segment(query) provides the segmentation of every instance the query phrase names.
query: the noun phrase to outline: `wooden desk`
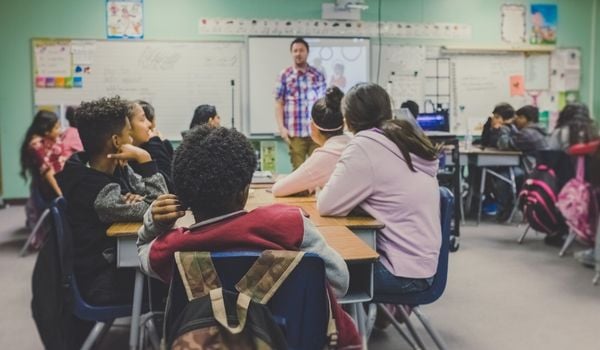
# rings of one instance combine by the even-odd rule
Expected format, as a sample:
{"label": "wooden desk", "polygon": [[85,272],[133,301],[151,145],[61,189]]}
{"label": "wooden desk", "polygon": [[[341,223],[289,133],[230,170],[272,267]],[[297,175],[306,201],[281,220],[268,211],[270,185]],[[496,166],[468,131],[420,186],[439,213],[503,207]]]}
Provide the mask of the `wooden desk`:
{"label": "wooden desk", "polygon": [[318,227],[329,226],[345,226],[350,229],[370,247],[376,248],[376,236],[377,230],[385,227],[382,223],[371,217],[350,216],[348,217],[337,217],[321,216],[317,209],[315,196],[310,196],[274,197],[271,193],[264,189],[255,189],[249,196],[245,209],[252,210],[258,207],[276,203],[282,203],[302,208],[309,216],[310,220]]}
{"label": "wooden desk", "polygon": [[460,149],[459,151],[461,155],[467,155],[469,163],[473,164],[479,167],[508,166],[519,166],[522,152],[518,151],[508,151],[491,148],[486,148],[482,149],[472,145],[468,150],[464,149]]}
{"label": "wooden desk", "polygon": [[[308,214],[311,220],[318,228],[330,246],[339,253],[346,262],[348,267],[350,278],[348,291],[346,295],[338,300],[341,304],[351,304],[352,315],[357,322],[360,333],[363,337],[363,341],[366,345],[365,331],[366,319],[360,303],[371,301],[373,294],[373,265],[380,255],[375,251],[377,230],[385,225],[370,217],[324,217],[320,216],[316,207],[316,200],[315,196],[295,197],[285,197],[275,198],[270,191],[264,188],[260,189],[255,188],[251,190],[245,210],[251,210],[261,206],[277,203],[282,203],[300,207]],[[117,237],[117,267],[129,267],[138,268],[134,292],[134,310],[139,310],[132,313],[131,337],[137,336],[142,298],[143,288],[136,243],[137,233],[142,224],[138,222],[134,223],[116,223],[110,226],[107,232],[108,236]],[[195,221],[192,214],[188,211],[185,216],[179,219],[176,225],[186,227],[192,225]]]}

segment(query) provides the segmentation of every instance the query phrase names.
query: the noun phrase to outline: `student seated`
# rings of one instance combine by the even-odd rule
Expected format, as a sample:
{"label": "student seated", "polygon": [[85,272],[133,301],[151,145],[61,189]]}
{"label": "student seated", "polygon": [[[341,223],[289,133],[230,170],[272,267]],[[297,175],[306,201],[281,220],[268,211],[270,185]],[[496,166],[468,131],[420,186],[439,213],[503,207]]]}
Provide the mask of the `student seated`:
{"label": "student seated", "polygon": [[[516,116],[511,124],[505,124],[500,126],[496,124],[492,127],[500,129],[497,144],[497,148],[503,150],[515,150],[523,152],[525,156],[522,163],[523,167],[512,167],[515,177],[517,192],[518,193],[526,173],[534,168],[535,164],[534,152],[547,149],[546,134],[545,129],[538,124],[539,116],[539,112],[537,107],[526,105],[515,112]],[[509,217],[514,206],[512,194],[511,185],[506,182],[499,179],[493,178],[494,193],[499,205],[499,210],[497,216],[497,220],[501,222],[506,221]],[[509,179],[510,174],[508,169],[505,167],[496,171]]]}
{"label": "student seated", "polygon": [[198,106],[195,110],[192,120],[190,124],[190,129],[200,125],[207,124],[214,127],[219,127],[221,119],[216,110],[215,106],[206,104]]}
{"label": "student seated", "polygon": [[548,138],[548,148],[551,150],[566,150],[571,146],[578,143],[585,143],[598,138],[598,131],[590,115],[588,107],[582,103],[573,103],[565,106],[559,115],[556,125],[554,129]]}
{"label": "student seated", "polygon": [[206,104],[198,106],[194,111],[193,117],[188,130],[182,132],[182,137],[186,137],[188,132],[195,127],[206,124],[213,127],[219,127],[221,118],[217,113],[215,106]]}
{"label": "student seated", "polygon": [[154,135],[159,137],[162,141],[171,158],[172,157],[174,150],[172,143],[161,134],[157,127],[156,120],[156,116],[154,107],[149,103],[140,99],[135,102],[141,106],[147,119],[151,122],[151,133]]}
{"label": "student seated", "polygon": [[25,181],[29,176],[32,180],[31,185],[31,195],[26,206],[27,218],[26,226],[32,229],[43,211],[48,205],[52,199],[62,195],[62,191],[56,180],[55,175],[63,169],[67,156],[60,138],[60,124],[56,114],[50,111],[40,110],[34,117],[32,122],[27,131],[21,146],[20,154],[21,170],[20,175]]}
{"label": "student seated", "polygon": [[312,119],[310,124],[312,140],[320,146],[312,154],[302,165],[289,175],[277,181],[272,188],[273,195],[277,197],[286,196],[305,191],[312,192],[317,188],[322,188],[328,180],[335,167],[337,160],[351,138],[343,133],[344,123],[340,108],[340,103],[344,93],[338,87],[329,87],[326,92],[326,96],[318,100],[313,106],[311,113]]}
{"label": "student seated", "polygon": [[408,109],[414,119],[416,120],[419,114],[419,106],[416,102],[411,100],[406,100],[408,101],[403,102],[400,107]]}
{"label": "student seated", "polygon": [[[146,115],[151,115],[154,119],[154,111],[151,105],[143,101],[138,101],[131,104],[128,113],[128,117],[131,127],[132,144],[147,151],[156,164],[159,172],[163,176],[170,191],[172,190],[171,167],[173,152],[172,146],[168,140],[162,140],[158,134],[159,134],[151,120]],[[134,161],[129,163],[132,169],[137,173],[140,171],[140,165]]]}
{"label": "student seated", "polygon": [[500,103],[494,107],[492,114],[484,125],[482,132],[481,139],[473,143],[475,144],[480,143],[482,147],[497,147],[498,139],[500,135],[500,129],[503,125],[510,124],[514,118],[514,109],[509,103]]}
{"label": "student seated", "polygon": [[[158,195],[168,192],[162,175],[158,173],[156,164],[145,150],[132,145],[131,128],[127,115],[131,105],[118,97],[101,99],[90,102],[83,102],[76,112],[79,133],[84,148],[83,152],[74,154],[67,162],[62,172],[56,176],[67,203],[67,218],[72,231],[74,273],[83,298],[92,305],[104,305],[123,304],[131,302],[133,289],[134,273],[133,269],[116,269],[116,238],[107,236],[106,231],[113,222],[141,221],[150,204]],[[131,168],[125,164],[126,160],[139,162],[141,177],[135,174]]]}
{"label": "student seated", "polygon": [[500,128],[497,144],[497,148],[503,150],[517,150],[526,153],[530,153],[539,150],[547,149],[546,134],[545,129],[538,124],[539,118],[539,109],[534,106],[528,105],[521,108],[515,112],[516,116],[512,123],[502,125],[494,124]]}
{"label": "student seated", "polygon": [[[163,195],[154,202],[144,218],[144,224],[138,234],[138,252],[143,272],[169,283],[174,263],[173,254],[177,251],[211,251],[276,249],[299,250],[316,253],[323,259],[327,278],[336,295],[343,296],[348,288],[349,274],[346,264],[339,254],[329,246],[312,222],[303,216],[300,208],[278,204],[261,207],[249,212],[244,210],[252,177],[257,163],[253,148],[244,135],[234,130],[204,125],[191,129],[175,152],[173,167],[173,178],[176,195]],[[173,228],[176,219],[185,215],[184,208],[190,208],[197,223],[187,228],[183,227]],[[353,326],[351,334],[340,334],[340,338],[356,335],[356,331]]]}
{"label": "student seated", "polygon": [[65,116],[70,126],[62,133],[61,138],[65,152],[67,158],[74,153],[81,152],[83,148],[76,125],[75,114],[75,109],[72,105],[66,108]]}
{"label": "student seated", "polygon": [[361,83],[350,89],[342,101],[342,111],[348,128],[355,136],[343,152],[330,179],[316,199],[320,215],[343,216],[358,208],[386,225],[377,233],[377,248],[380,258],[374,269],[374,293],[408,293],[421,291],[430,287],[437,268],[441,239],[439,188],[437,178],[439,149],[433,146],[427,137],[415,130],[411,123],[405,120],[393,120],[390,99],[386,91],[378,85],[371,83]]}

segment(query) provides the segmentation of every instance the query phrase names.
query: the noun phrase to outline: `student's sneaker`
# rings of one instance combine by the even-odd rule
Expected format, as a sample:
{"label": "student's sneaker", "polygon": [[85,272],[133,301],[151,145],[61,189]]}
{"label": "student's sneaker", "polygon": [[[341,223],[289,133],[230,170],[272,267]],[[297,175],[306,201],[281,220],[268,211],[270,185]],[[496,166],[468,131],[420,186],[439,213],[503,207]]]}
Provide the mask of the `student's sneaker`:
{"label": "student's sneaker", "polygon": [[496,215],[498,211],[497,205],[495,202],[491,201],[484,201],[482,208],[483,213],[487,215],[492,216]]}
{"label": "student's sneaker", "polygon": [[586,250],[581,251],[574,253],[574,255],[575,259],[583,265],[587,267],[594,268],[596,263],[595,254],[594,249],[588,249]]}

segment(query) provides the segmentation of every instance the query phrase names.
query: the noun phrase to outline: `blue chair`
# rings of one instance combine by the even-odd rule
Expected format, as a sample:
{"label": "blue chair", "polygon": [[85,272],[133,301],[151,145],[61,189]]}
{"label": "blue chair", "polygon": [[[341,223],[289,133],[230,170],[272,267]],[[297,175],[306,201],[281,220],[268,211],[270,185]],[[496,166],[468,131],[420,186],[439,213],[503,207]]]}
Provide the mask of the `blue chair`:
{"label": "blue chair", "polygon": [[86,339],[81,349],[91,349],[106,333],[110,328],[115,319],[130,316],[132,312],[132,305],[100,306],[94,306],[87,303],[82,297],[79,291],[73,270],[72,261],[72,247],[71,232],[66,217],[66,200],[60,196],[52,202],[50,209],[56,234],[63,278],[72,293],[72,311],[75,316],[82,320],[97,322]]}
{"label": "blue chair", "polygon": [[[30,249],[39,250],[45,240],[46,221],[49,217],[50,213],[49,209],[52,202],[44,198],[40,189],[39,181],[34,178],[30,187],[30,198],[26,206],[27,216],[26,226],[29,228],[31,224],[33,227],[19,254],[22,258],[29,253]],[[30,211],[34,211],[38,215],[35,223],[30,222]]]}
{"label": "blue chair", "polygon": [[[323,349],[327,343],[326,333],[328,320],[328,301],[325,289],[325,273],[323,260],[315,254],[307,253],[299,264],[283,283],[267,305],[275,320],[281,327],[285,336],[290,349],[301,350]],[[223,289],[236,292],[235,285],[244,275],[260,255],[260,252],[220,252],[211,254],[212,259]],[[170,316],[177,317],[188,302],[185,291],[179,273],[175,270],[171,284],[170,298],[171,308]],[[175,320],[165,319],[167,326]]]}
{"label": "blue chair", "polygon": [[[398,309],[404,317],[405,322],[411,334],[421,349],[425,348],[421,340],[412,326],[402,305],[411,307],[413,311],[435,343],[439,349],[446,349],[444,342],[430,324],[421,311],[419,306],[435,302],[444,292],[447,280],[449,251],[451,224],[451,220],[453,215],[454,201],[454,197],[452,193],[448,188],[440,187],[440,211],[442,242],[440,250],[437,269],[433,283],[430,288],[422,292],[402,294],[375,294],[372,301],[378,304],[392,304],[399,305]],[[413,347],[415,347],[402,331],[400,325],[388,311],[383,307],[379,307],[390,319],[395,327],[408,342]]]}

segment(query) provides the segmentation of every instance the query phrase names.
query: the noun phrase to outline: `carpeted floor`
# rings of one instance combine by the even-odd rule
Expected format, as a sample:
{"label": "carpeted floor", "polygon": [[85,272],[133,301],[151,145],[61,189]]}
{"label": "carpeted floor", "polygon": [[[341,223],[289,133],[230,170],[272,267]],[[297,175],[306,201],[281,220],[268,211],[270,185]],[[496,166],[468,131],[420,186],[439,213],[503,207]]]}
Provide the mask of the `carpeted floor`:
{"label": "carpeted floor", "polygon": [[[462,228],[461,249],[450,256],[449,282],[442,298],[432,305],[424,306],[423,310],[447,343],[449,349],[497,350],[516,349],[600,349],[600,287],[591,286],[593,270],[581,267],[570,255],[561,258],[557,256],[558,249],[543,245],[542,236],[529,235],[521,246],[515,242],[524,228],[486,223],[478,227],[468,223]],[[17,255],[28,233],[23,229],[24,212],[22,207],[11,207],[0,210],[0,311],[0,349],[38,350],[42,347],[30,314],[30,278],[35,259],[34,253],[22,259]],[[391,327],[382,332],[374,331],[369,343],[371,349],[394,350],[410,348]],[[126,349],[128,341],[127,327],[117,326],[108,334],[100,348],[105,349]],[[430,339],[424,339],[428,348],[433,348]],[[583,247],[571,248],[572,252]]]}

